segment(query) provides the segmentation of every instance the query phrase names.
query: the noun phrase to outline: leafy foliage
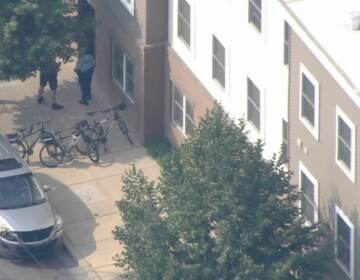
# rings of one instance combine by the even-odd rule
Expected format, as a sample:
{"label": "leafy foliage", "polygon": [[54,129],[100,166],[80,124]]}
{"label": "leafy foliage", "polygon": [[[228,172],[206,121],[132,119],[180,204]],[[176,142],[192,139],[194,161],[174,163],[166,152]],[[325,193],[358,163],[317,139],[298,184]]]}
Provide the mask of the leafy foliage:
{"label": "leafy foliage", "polygon": [[78,24],[77,11],[77,6],[75,1],[53,0],[0,0],[0,80],[20,79],[23,80],[35,74],[35,71],[39,69],[41,65],[46,65],[58,58],[62,59],[65,62],[69,61],[76,51],[70,46],[83,31],[90,27]]}
{"label": "leafy foliage", "polygon": [[154,158],[160,166],[163,166],[167,160],[168,156],[170,156],[170,154],[172,150],[172,148],[170,144],[167,139],[162,138],[154,141],[146,146],[146,148],[150,156]]}
{"label": "leafy foliage", "polygon": [[296,188],[289,183],[290,174],[274,159],[269,161],[262,159],[262,146],[260,142],[253,144],[247,138],[244,121],[237,124],[228,117],[220,106],[216,105],[206,116],[185,143],[168,158],[164,164],[159,184],[149,182],[141,170],[137,170],[135,166],[123,177],[124,198],[117,203],[123,217],[123,224],[114,230],[115,238],[125,246],[123,252],[115,257],[116,265],[127,268],[129,278],[140,279],[212,279],[263,280],[320,279],[330,254],[326,235],[322,225],[305,226],[303,218],[296,205],[299,195]]}

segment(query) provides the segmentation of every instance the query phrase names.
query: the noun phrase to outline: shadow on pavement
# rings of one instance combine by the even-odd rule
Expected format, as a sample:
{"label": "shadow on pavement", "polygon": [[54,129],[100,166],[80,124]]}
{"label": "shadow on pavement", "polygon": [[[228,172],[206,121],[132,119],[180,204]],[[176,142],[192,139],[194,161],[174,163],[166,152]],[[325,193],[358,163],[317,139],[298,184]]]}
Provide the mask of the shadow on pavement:
{"label": "shadow on pavement", "polygon": [[77,240],[86,240],[86,244],[81,252],[77,252],[83,257],[85,257],[92,253],[96,249],[96,245],[93,233],[97,225],[96,224],[95,218],[90,210],[82,200],[69,188],[61,182],[53,178],[46,174],[33,172],[40,184],[55,187],[55,189],[48,192],[48,198],[53,208],[62,216],[64,223],[64,233],[66,239],[67,231],[67,227],[69,224],[82,223],[86,222],[86,226],[79,227],[75,236]]}

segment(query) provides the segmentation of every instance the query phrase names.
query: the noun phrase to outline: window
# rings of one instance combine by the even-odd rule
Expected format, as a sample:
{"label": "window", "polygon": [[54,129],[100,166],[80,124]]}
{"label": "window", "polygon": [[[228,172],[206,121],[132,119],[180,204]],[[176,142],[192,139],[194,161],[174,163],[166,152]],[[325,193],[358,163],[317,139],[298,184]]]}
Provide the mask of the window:
{"label": "window", "polygon": [[316,223],[318,220],[318,182],[305,167],[300,161],[299,166],[299,184],[301,192],[300,204],[301,206],[302,212],[307,222],[312,223]]}
{"label": "window", "polygon": [[284,163],[288,162],[288,123],[283,118],[282,123],[282,159]]}
{"label": "window", "polygon": [[355,180],[355,126],[347,116],[342,111],[339,107],[336,107],[336,161],[338,165],[348,176],[354,183]]}
{"label": "window", "polygon": [[185,97],[176,86],[172,83],[172,120],[181,131],[186,135],[187,135],[191,134],[194,128],[193,106],[192,105]]}
{"label": "window", "polygon": [[252,81],[248,78],[247,81],[247,86],[248,96],[247,101],[247,120],[251,122],[260,132],[261,129],[261,111],[260,92],[259,90]]}
{"label": "window", "polygon": [[261,33],[262,23],[262,0],[249,0],[249,22],[254,24],[254,25]]}
{"label": "window", "polygon": [[112,58],[113,62],[112,67],[112,75],[115,82],[130,98],[134,98],[134,68],[133,64],[127,55],[119,48],[115,42],[113,42],[113,49]]}
{"label": "window", "polygon": [[319,127],[318,122],[319,116],[318,118],[319,110],[319,85],[316,80],[305,67],[302,63],[300,66],[300,119],[303,124],[318,141],[319,137]]}
{"label": "window", "polygon": [[338,264],[351,279],[355,278],[354,277],[354,227],[350,220],[346,216],[340,208],[335,204],[335,259]]}
{"label": "window", "polygon": [[212,61],[213,71],[213,79],[217,80],[222,87],[225,88],[225,60],[225,48],[215,36],[213,36],[213,57]]}
{"label": "window", "polygon": [[284,25],[284,65],[288,65],[289,63],[289,58],[290,44],[289,39],[290,41],[290,28],[287,22],[285,20]]}
{"label": "window", "polygon": [[191,104],[186,99],[186,115],[185,130],[185,134],[187,135],[191,134],[194,128],[193,115],[193,108]]}
{"label": "window", "polygon": [[134,0],[120,0],[121,2],[126,8],[130,13],[132,15],[134,15]]}
{"label": "window", "polygon": [[187,46],[190,47],[191,43],[191,8],[187,1],[185,0],[178,0],[178,37],[183,39]]}

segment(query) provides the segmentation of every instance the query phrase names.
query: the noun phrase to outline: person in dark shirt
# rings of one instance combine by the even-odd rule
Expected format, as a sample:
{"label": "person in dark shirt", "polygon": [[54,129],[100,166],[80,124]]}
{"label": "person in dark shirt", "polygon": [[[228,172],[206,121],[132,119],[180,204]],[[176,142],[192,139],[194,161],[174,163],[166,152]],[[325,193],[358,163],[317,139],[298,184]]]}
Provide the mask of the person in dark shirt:
{"label": "person in dark shirt", "polygon": [[45,65],[41,66],[40,69],[40,85],[39,87],[37,100],[38,104],[43,104],[45,100],[44,95],[43,97],[45,87],[48,83],[52,94],[52,109],[54,110],[58,110],[63,109],[63,105],[58,104],[56,98],[57,85],[58,83],[57,78],[58,72],[60,69],[60,62],[57,62],[53,61],[52,63]]}

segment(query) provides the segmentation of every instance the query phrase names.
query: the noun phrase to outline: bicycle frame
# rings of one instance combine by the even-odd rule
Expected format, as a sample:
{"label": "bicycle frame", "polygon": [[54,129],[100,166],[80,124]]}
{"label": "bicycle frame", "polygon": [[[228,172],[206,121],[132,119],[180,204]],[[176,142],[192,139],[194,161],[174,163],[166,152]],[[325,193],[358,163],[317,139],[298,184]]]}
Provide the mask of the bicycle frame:
{"label": "bicycle frame", "polygon": [[[100,137],[108,137],[108,136],[110,133],[110,131],[115,122],[116,121],[114,117],[110,118],[107,118],[97,122],[96,124],[97,126],[101,126],[105,134]],[[106,124],[105,128],[104,126],[103,128],[103,124]]]}
{"label": "bicycle frame", "polygon": [[[41,134],[38,133],[42,131],[42,128],[40,128],[30,134],[25,135],[24,133],[21,133],[21,138],[22,139],[18,140],[24,144],[26,149],[26,153],[27,155],[31,155],[34,147],[38,143],[41,138]],[[27,138],[36,134],[38,134],[34,141],[30,142],[30,144]]]}
{"label": "bicycle frame", "polygon": [[[65,155],[67,156],[71,155],[72,151],[81,138],[81,133],[77,134],[76,133],[72,133],[71,135],[63,137],[60,136],[60,138],[58,141],[59,144],[64,151]],[[67,144],[64,140],[71,137],[71,141],[68,143]]]}

